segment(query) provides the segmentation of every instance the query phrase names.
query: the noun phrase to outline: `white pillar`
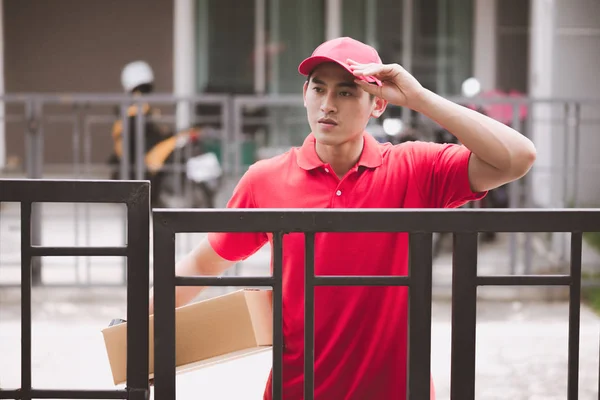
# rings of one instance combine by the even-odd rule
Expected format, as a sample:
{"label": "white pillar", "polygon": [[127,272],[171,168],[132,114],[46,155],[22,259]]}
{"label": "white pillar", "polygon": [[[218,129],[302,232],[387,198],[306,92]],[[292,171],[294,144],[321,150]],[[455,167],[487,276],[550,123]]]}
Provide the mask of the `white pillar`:
{"label": "white pillar", "polygon": [[342,0],[326,0],[326,40],[330,40],[342,36]]}
{"label": "white pillar", "polygon": [[[548,98],[553,96],[553,79],[555,40],[555,5],[553,0],[533,0],[531,4],[531,22],[529,72],[529,95],[534,98]],[[560,197],[555,194],[562,192],[562,182],[559,177],[553,176],[551,169],[561,165],[562,155],[559,160],[555,158],[555,149],[553,137],[561,127],[550,127],[547,122],[554,118],[562,118],[562,115],[553,115],[553,107],[548,104],[539,104],[532,107],[531,111],[533,120],[531,135],[536,145],[537,155],[536,162],[531,173],[533,188],[532,192],[534,202],[542,206],[549,207],[562,206]],[[559,108],[554,106],[554,110]]]}
{"label": "white pillar", "polygon": [[[4,31],[3,4],[3,0],[0,0],[0,95],[3,95],[5,91],[4,84],[4,37],[3,33]],[[5,126],[6,125],[4,120],[5,116],[5,111],[4,102],[0,102],[0,169],[4,168],[6,164],[6,149]]]}
{"label": "white pillar", "polygon": [[496,10],[496,0],[475,0],[474,25],[474,76],[481,84],[482,90],[489,90],[496,88],[496,39],[497,35]]}
{"label": "white pillar", "polygon": [[[174,95],[189,96],[196,94],[196,89],[195,58],[196,54],[195,43],[195,19],[196,17],[194,0],[174,0],[174,64],[173,72],[174,78]],[[192,110],[189,103],[183,102],[177,105],[176,120],[176,128],[179,130],[189,127],[191,120]]]}

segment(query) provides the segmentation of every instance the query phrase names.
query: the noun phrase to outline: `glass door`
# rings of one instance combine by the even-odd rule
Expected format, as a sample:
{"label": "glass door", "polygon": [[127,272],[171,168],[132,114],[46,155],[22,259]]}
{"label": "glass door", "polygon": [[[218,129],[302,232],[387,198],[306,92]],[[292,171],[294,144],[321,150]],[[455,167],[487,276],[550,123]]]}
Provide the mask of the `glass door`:
{"label": "glass door", "polygon": [[[242,152],[242,156],[238,158],[242,164],[242,170],[256,160],[301,143],[309,132],[305,111],[301,101],[295,107],[266,106],[261,99],[264,95],[296,95],[301,99],[304,78],[296,71],[300,62],[311,54],[315,47],[324,41],[324,0],[197,0],[197,92],[257,96],[243,110],[242,137],[233,138],[233,148]],[[198,113],[219,115],[219,108],[203,106]]]}

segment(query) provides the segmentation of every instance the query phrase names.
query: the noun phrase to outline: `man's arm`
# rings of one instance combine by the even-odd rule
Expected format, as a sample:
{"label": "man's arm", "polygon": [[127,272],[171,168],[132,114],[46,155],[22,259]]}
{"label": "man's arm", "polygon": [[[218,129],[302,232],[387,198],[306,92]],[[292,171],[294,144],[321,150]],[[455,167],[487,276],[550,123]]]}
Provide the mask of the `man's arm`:
{"label": "man's arm", "polygon": [[[198,243],[200,244],[176,264],[176,276],[216,276],[221,275],[224,271],[235,263],[224,259],[216,253],[210,244],[207,238]],[[176,289],[176,298],[175,303],[176,307],[182,306],[193,300],[206,287],[178,286]],[[149,313],[154,314],[154,299],[153,290],[151,290],[149,304]]]}
{"label": "man's arm", "polygon": [[371,85],[359,79],[354,81],[364,90],[393,104],[410,108],[427,116],[445,128],[459,139],[462,144],[472,152],[469,162],[469,181],[473,191],[478,192],[492,189],[519,178],[528,172],[536,158],[536,151],[532,141],[507,126],[484,115],[454,103],[437,95],[422,87],[420,83],[402,67],[396,64],[361,64],[348,59],[350,67],[355,76],[374,76],[382,81],[382,86]]}
{"label": "man's arm", "polygon": [[510,127],[478,112],[454,103],[424,88],[421,93],[413,104],[415,111],[420,112],[442,126],[459,139],[459,141],[473,153],[469,161],[469,180],[473,191],[478,192],[492,189],[514,180],[519,179],[527,173],[535,161],[536,155],[535,147],[529,139]]}

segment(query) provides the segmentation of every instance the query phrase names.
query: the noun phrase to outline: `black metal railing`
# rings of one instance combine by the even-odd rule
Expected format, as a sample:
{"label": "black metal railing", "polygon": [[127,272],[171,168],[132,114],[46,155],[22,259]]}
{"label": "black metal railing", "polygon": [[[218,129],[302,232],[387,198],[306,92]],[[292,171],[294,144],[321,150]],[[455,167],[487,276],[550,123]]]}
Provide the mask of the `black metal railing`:
{"label": "black metal railing", "polygon": [[[568,364],[568,400],[578,399],[579,340],[582,233],[600,230],[600,210],[583,209],[555,210],[493,210],[471,209],[449,210],[364,210],[281,210],[250,209],[242,210],[153,210],[154,225],[155,327],[155,356],[160,362],[155,364],[155,399],[175,399],[175,286],[269,286],[273,288],[273,399],[282,399],[282,274],[283,234],[299,231],[305,234],[305,363],[304,396],[305,400],[314,399],[314,286],[373,285],[393,285],[409,287],[409,346],[407,399],[429,399],[430,383],[432,264],[432,232],[451,232],[454,236],[452,293],[451,396],[453,400],[475,399],[476,298],[478,286],[495,285],[510,285],[519,286],[538,285],[551,286],[562,285],[570,287]],[[273,232],[273,273],[271,277],[180,277],[175,274],[175,234],[186,232]],[[396,277],[378,276],[314,276],[314,236],[320,232],[407,232],[409,236],[409,275]],[[478,232],[571,232],[571,267],[569,275],[477,276],[477,238]]]}
{"label": "black metal railing", "polygon": [[[20,202],[21,209],[21,388],[12,390],[0,389],[0,399],[19,399],[26,400],[38,398],[86,399],[121,399],[141,400],[149,398],[148,366],[149,352],[149,322],[148,318],[149,258],[150,184],[144,181],[10,180],[2,179],[0,183],[0,202]],[[52,390],[32,388],[32,261],[35,257],[54,256],[84,256],[123,256],[127,258],[127,318],[128,322],[127,339],[127,387],[122,390]],[[87,203],[125,203],[127,207],[127,245],[119,247],[45,247],[31,244],[32,230],[32,206],[38,202]]]}
{"label": "black metal railing", "polygon": [[[175,286],[237,286],[273,288],[273,399],[280,399],[282,394],[282,275],[283,235],[297,231],[305,234],[305,400],[314,398],[314,286],[375,285],[407,286],[409,290],[409,320],[408,399],[423,399],[429,396],[431,339],[432,247],[432,232],[450,232],[454,233],[451,359],[451,398],[463,400],[475,398],[476,299],[478,286],[516,285],[568,286],[570,290],[568,360],[568,400],[578,399],[579,345],[582,233],[600,231],[600,209],[540,210],[485,210],[481,209],[435,210],[390,209],[316,210],[247,209],[243,210],[154,210],[155,342],[155,393],[156,400],[175,399]],[[148,374],[149,326],[148,320],[150,183],[135,181],[0,180],[0,202],[19,202],[21,206],[22,303],[21,312],[21,389],[0,390],[0,399],[69,398],[123,398],[139,400],[149,398]],[[34,257],[76,255],[109,256],[127,256],[127,387],[123,390],[48,390],[32,388],[31,334],[32,318],[31,264]],[[273,232],[273,274],[269,277],[178,277],[175,273],[175,234],[183,232]],[[127,245],[122,247],[44,247],[31,244],[32,229],[31,218],[32,206],[37,202],[126,203],[128,212]],[[316,276],[314,270],[315,234],[320,232],[407,232],[409,236],[409,276]],[[571,266],[569,275],[481,276],[477,274],[477,232],[571,232]]]}

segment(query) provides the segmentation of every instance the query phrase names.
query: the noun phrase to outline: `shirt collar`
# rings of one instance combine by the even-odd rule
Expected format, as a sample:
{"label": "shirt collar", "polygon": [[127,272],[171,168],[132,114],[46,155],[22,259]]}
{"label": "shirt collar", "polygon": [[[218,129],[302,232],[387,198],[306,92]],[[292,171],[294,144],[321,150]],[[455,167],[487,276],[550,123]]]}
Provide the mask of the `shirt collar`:
{"label": "shirt collar", "polygon": [[[306,137],[303,144],[299,149],[297,153],[297,162],[300,167],[306,170],[310,170],[321,167],[325,165],[317,155],[315,147],[316,139],[312,133]],[[357,165],[372,168],[376,168],[382,165],[382,156],[379,147],[379,143],[369,134],[365,132],[363,133],[364,143],[364,147]]]}

